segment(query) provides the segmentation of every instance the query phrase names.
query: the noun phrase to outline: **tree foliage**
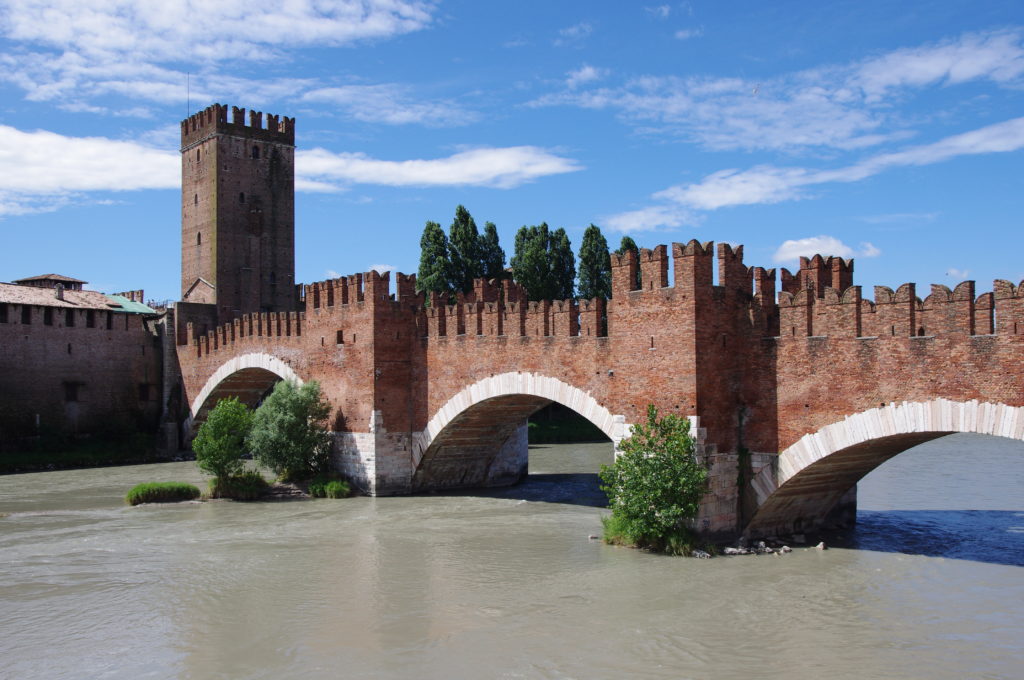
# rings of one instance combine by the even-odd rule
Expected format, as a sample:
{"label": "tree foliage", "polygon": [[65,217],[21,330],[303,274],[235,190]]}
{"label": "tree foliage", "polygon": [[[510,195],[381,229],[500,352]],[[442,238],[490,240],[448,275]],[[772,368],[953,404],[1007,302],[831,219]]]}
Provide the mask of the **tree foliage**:
{"label": "tree foliage", "polygon": [[707,468],[695,459],[693,441],[689,433],[689,421],[673,413],[659,419],[657,409],[649,404],[646,422],[633,425],[631,437],[620,441],[620,452],[614,463],[601,467],[602,490],[607,494],[612,514],[605,522],[605,541],[677,554],[685,554],[691,549],[691,535],[687,524],[697,516],[701,500],[707,488]]}
{"label": "tree foliage", "polygon": [[569,239],[564,229],[560,228],[551,232],[546,222],[538,226],[523,227],[516,233],[515,252],[511,262],[515,281],[525,287],[530,300],[551,300],[573,298],[575,272],[575,260]]}
{"label": "tree foliage", "polygon": [[417,290],[425,293],[436,292],[447,298],[452,291],[452,267],[449,257],[449,247],[448,240],[439,224],[431,221],[427,221],[420,241],[421,257],[416,282]]}
{"label": "tree foliage", "polygon": [[[623,236],[619,248],[615,251],[617,255],[621,255],[628,251],[632,251],[636,257],[638,264],[639,262],[639,248],[633,239],[628,236]],[[636,277],[634,289],[642,289],[641,269],[638,265],[636,272]]]}
{"label": "tree foliage", "polygon": [[311,380],[300,387],[289,381],[279,381],[273,391],[256,411],[247,442],[257,462],[284,478],[303,478],[328,470],[331,439],[327,426],[330,406],[322,395],[319,383]]}
{"label": "tree foliage", "polygon": [[491,222],[486,222],[484,232],[480,237],[480,266],[481,276],[487,279],[497,279],[505,277],[505,253],[500,245],[496,225]]}
{"label": "tree foliage", "polygon": [[606,298],[611,298],[611,267],[609,251],[607,241],[597,226],[592,224],[585,230],[580,250],[577,293],[581,299]]}
{"label": "tree foliage", "polygon": [[451,280],[455,291],[467,292],[472,290],[474,278],[479,278],[482,274],[481,238],[474,220],[464,206],[460,205],[456,207],[455,217],[450,227],[448,241],[452,275]]}
{"label": "tree foliage", "polygon": [[217,478],[225,478],[239,475],[245,467],[242,457],[246,450],[245,440],[249,433],[253,417],[251,409],[235,397],[221,399],[210,412],[206,420],[200,427],[192,443],[192,448],[196,455],[196,462],[200,470]]}

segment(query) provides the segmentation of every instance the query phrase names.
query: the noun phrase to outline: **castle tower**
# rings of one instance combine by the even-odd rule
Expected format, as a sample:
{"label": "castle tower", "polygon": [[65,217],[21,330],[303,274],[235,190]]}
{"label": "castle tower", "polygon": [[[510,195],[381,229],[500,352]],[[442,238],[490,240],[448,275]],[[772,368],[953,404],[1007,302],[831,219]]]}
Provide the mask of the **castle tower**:
{"label": "castle tower", "polygon": [[262,113],[251,111],[246,123],[245,110],[233,106],[229,122],[227,106],[215,104],[181,122],[182,184],[182,301],[214,304],[220,324],[242,314],[264,311],[289,311],[295,309],[294,264],[294,119],[267,114],[264,128]]}

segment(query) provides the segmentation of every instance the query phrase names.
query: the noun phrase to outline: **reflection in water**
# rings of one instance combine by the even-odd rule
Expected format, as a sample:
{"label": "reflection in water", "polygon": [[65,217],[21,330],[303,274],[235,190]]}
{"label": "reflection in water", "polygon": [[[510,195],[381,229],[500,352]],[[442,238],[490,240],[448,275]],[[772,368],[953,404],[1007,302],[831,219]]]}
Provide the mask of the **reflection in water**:
{"label": "reflection in water", "polygon": [[[126,508],[120,497],[133,483],[148,480],[200,481],[193,464],[178,464],[0,477],[0,542],[0,652],[6,677],[89,678],[454,677],[665,677],[919,678],[1014,677],[1022,654],[1024,583],[1019,560],[991,557],[1001,544],[1020,555],[1020,543],[1005,539],[1022,521],[1022,447],[949,438],[896,458],[860,484],[862,526],[850,537],[860,549],[800,550],[790,555],[694,560],[662,557],[587,540],[601,529],[595,472],[612,457],[610,445],[535,447],[530,451],[532,479],[520,487],[476,493],[261,504],[219,502]],[[981,557],[967,536],[984,537]],[[909,473],[888,466],[909,460]]]}

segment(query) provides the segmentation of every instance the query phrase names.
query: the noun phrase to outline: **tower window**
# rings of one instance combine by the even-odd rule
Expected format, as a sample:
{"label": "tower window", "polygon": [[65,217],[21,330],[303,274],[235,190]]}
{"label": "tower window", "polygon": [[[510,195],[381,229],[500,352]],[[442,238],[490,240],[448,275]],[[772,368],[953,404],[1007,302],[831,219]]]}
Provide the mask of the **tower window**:
{"label": "tower window", "polygon": [[198,246],[202,244],[201,233],[202,232],[197,232],[196,245]]}
{"label": "tower window", "polygon": [[197,192],[194,196],[194,205],[198,206],[198,195]]}
{"label": "tower window", "polygon": [[245,196],[244,192],[240,192],[239,195],[239,203],[245,203]]}
{"label": "tower window", "polygon": [[49,307],[44,307],[44,318],[43,320],[44,324],[49,326],[53,325],[53,308]]}
{"label": "tower window", "polygon": [[31,307],[28,305],[22,305],[21,310],[21,323],[25,325],[31,324]]}
{"label": "tower window", "polygon": [[251,157],[254,159],[259,159],[260,157],[260,150],[258,146],[254,145],[252,148]]}
{"label": "tower window", "polygon": [[6,303],[0,303],[0,323],[8,323],[8,307]]}
{"label": "tower window", "polygon": [[200,155],[201,153],[199,149],[197,149],[196,156],[196,162],[198,163],[200,160]]}
{"label": "tower window", "polygon": [[75,324],[74,309],[67,309],[65,315],[65,327],[73,327]]}
{"label": "tower window", "polygon": [[86,311],[86,327],[91,328],[95,328],[95,311],[91,309]]}

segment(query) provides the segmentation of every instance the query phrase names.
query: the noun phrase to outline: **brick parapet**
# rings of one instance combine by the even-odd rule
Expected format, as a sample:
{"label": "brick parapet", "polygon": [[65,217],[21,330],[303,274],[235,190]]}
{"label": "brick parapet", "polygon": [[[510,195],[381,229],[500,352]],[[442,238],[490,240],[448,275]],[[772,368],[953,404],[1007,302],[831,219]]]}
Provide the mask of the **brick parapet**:
{"label": "brick parapet", "polygon": [[263,112],[249,111],[248,122],[246,122],[246,108],[231,107],[229,120],[228,105],[214,104],[190,116],[181,122],[181,146],[184,150],[216,133],[225,133],[257,140],[294,145],[295,141],[295,119],[290,117],[266,114],[266,125],[264,125]]}

